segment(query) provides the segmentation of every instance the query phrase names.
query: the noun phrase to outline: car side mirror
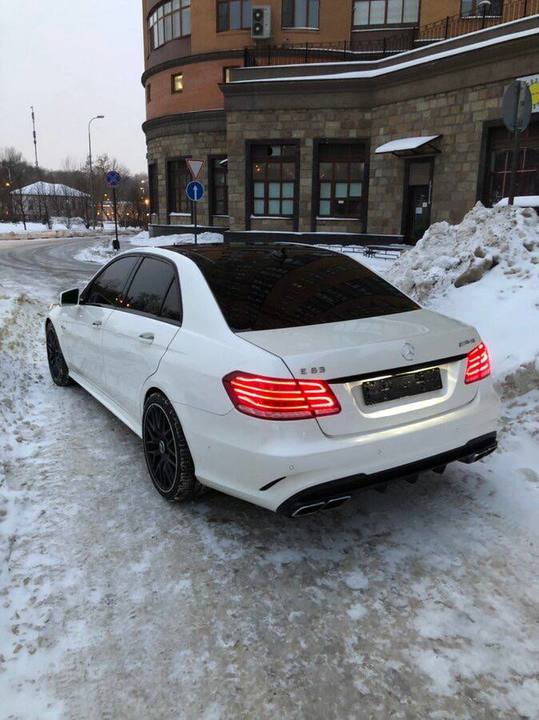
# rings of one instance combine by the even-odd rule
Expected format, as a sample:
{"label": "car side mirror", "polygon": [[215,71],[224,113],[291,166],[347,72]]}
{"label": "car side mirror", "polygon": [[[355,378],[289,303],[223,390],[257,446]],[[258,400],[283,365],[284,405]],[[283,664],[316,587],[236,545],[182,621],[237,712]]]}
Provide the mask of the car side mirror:
{"label": "car side mirror", "polygon": [[77,305],[79,302],[79,288],[75,288],[62,292],[60,296],[60,302],[62,306],[67,305]]}

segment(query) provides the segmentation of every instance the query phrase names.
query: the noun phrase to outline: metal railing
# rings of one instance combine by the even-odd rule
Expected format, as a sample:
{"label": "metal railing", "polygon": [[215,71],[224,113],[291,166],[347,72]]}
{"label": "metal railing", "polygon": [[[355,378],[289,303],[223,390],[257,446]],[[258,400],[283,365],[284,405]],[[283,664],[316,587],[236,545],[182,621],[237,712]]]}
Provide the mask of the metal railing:
{"label": "metal railing", "polygon": [[245,67],[332,62],[351,60],[376,60],[394,55],[443,40],[457,37],[539,13],[539,0],[507,0],[503,4],[501,14],[496,16],[486,15],[463,17],[459,15],[449,16],[437,22],[415,28],[403,30],[400,34],[373,40],[357,38],[347,41],[324,42],[246,47],[244,51],[244,63]]}
{"label": "metal railing", "polygon": [[513,0],[509,2],[503,2],[501,15],[480,15],[463,17],[459,15],[449,16],[442,20],[418,28],[415,38],[415,42],[433,42],[456,37],[487,28],[517,20],[539,13],[539,0]]}

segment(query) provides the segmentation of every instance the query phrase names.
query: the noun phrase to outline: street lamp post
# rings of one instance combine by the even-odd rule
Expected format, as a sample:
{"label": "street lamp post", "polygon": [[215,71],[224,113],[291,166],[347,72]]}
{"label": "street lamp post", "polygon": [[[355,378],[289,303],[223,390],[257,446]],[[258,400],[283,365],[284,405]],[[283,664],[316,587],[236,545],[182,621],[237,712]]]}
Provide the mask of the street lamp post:
{"label": "street lamp post", "polygon": [[490,10],[491,6],[491,0],[480,0],[479,4],[478,2],[478,6],[482,11],[482,28],[486,27],[485,26],[485,22],[487,10]]}
{"label": "street lamp post", "polygon": [[94,190],[93,175],[92,158],[91,135],[91,125],[94,120],[99,119],[103,119],[105,115],[97,115],[90,119],[88,123],[88,137],[89,159],[90,183],[91,211],[94,230],[96,225],[96,207],[94,199]]}

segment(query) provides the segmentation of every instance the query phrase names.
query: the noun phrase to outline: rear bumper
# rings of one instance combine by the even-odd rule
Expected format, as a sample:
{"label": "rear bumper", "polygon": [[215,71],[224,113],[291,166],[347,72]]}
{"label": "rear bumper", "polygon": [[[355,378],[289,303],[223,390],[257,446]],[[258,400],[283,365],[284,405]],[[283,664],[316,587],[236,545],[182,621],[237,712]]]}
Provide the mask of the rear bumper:
{"label": "rear bumper", "polygon": [[463,407],[428,418],[381,430],[343,437],[329,437],[323,434],[315,421],[278,422],[259,420],[233,410],[226,415],[220,416],[175,404],[195,463],[195,472],[201,483],[274,511],[286,509],[289,500],[330,483],[354,478],[354,489],[384,481],[384,472],[400,477],[417,472],[417,469],[402,470],[408,466],[418,467],[425,461],[424,470],[451,462],[439,457],[456,452],[453,460],[470,456],[476,448],[470,444],[496,433],[499,413],[499,402],[490,378],[481,382],[476,397]]}
{"label": "rear bumper", "polygon": [[348,499],[352,493],[385,484],[393,480],[414,476],[424,471],[442,468],[450,462],[459,461],[467,463],[472,463],[492,453],[497,447],[497,432],[492,432],[469,441],[463,446],[410,463],[371,474],[361,473],[321,484],[302,491],[289,498],[277,508],[277,513],[292,517],[309,512],[300,513],[302,509],[315,511],[322,510],[329,500],[328,507],[333,506],[340,500]]}

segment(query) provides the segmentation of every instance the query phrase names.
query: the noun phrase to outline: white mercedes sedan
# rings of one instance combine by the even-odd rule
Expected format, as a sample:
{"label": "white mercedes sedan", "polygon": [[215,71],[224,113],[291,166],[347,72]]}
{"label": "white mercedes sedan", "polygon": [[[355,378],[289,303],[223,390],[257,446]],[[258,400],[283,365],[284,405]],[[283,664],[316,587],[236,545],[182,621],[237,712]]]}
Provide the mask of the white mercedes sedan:
{"label": "white mercedes sedan", "polygon": [[352,492],[369,487],[383,489],[391,479],[404,478],[413,482],[421,471],[443,471],[450,461],[474,462],[496,449],[498,400],[492,385],[489,354],[476,329],[421,307],[359,262],[341,254],[308,246],[282,243],[257,245],[213,244],[136,249],[122,253],[101,269],[83,290],[64,291],[46,320],[46,342],[52,380],[58,385],[79,384],[142,438],[148,471],[157,491],[169,501],[184,501],[195,497],[207,486],[294,518],[334,507],[350,499]]}

